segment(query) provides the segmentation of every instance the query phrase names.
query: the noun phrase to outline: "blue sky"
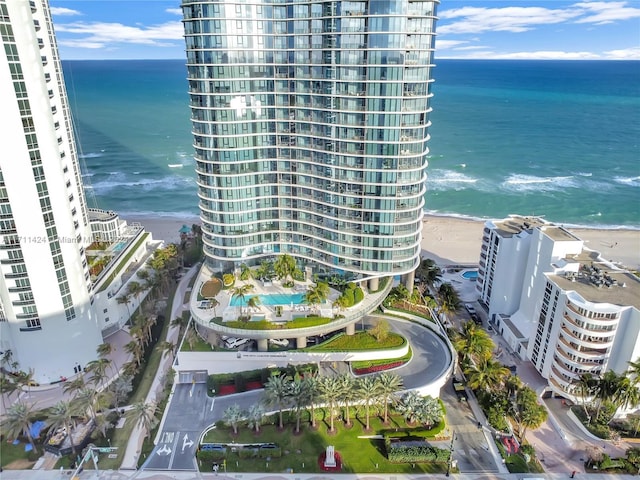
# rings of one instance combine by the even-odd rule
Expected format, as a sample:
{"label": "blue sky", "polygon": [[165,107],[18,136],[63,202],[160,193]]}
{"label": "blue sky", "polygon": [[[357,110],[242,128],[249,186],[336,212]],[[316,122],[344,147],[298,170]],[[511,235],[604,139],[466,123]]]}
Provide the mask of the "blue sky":
{"label": "blue sky", "polygon": [[[640,0],[603,1],[525,0],[442,0],[438,14],[440,19],[437,26],[437,58],[515,59],[640,59]],[[180,0],[50,0],[61,59],[184,59],[180,4]]]}

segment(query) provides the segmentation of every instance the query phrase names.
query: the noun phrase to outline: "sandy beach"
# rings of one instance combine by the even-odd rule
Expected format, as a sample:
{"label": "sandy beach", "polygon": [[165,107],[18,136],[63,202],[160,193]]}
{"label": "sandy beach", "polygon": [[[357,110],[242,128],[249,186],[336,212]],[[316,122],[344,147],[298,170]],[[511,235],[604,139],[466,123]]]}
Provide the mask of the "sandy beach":
{"label": "sandy beach", "polygon": [[[426,215],[423,222],[423,238],[422,242],[423,256],[434,259],[439,265],[478,265],[484,221],[465,219],[453,217]],[[584,242],[586,248],[599,251],[605,259],[619,263],[632,270],[640,270],[640,230],[566,228]]]}
{"label": "sandy beach", "polygon": [[[432,258],[440,265],[477,265],[480,251],[484,221],[466,219],[454,217],[428,215],[424,217],[422,248],[424,257]],[[587,248],[600,251],[603,257],[614,262],[618,262],[630,269],[640,270],[640,230],[567,228],[584,241]],[[147,230],[152,232],[155,239],[161,239],[168,243],[179,242],[179,229],[184,225],[190,226],[195,223],[200,224],[200,219],[195,216],[186,218],[160,217],[122,217],[130,223],[136,222],[145,226]]]}

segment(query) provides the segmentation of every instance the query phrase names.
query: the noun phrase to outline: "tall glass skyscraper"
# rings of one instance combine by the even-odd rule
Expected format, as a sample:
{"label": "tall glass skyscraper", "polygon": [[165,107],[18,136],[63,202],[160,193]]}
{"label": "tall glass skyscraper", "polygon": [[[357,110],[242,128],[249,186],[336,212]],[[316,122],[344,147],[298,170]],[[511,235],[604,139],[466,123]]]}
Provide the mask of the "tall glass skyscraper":
{"label": "tall glass skyscraper", "polygon": [[427,161],[431,79],[437,0],[301,1],[263,0],[196,1],[182,0],[190,98],[205,252],[210,265],[219,269],[287,252],[319,274],[343,272],[362,280],[412,273],[419,261]]}

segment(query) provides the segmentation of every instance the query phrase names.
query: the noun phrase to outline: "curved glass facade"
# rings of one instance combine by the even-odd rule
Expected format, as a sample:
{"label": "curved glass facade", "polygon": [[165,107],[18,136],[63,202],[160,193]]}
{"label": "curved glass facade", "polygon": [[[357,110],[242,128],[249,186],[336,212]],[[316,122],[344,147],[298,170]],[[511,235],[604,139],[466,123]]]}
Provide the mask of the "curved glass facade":
{"label": "curved glass facade", "polygon": [[410,273],[419,261],[427,161],[431,77],[437,1],[388,0],[384,1],[186,1],[182,1],[199,198],[206,255],[211,262],[246,262],[285,252],[313,266],[316,272],[344,271],[363,278]]}

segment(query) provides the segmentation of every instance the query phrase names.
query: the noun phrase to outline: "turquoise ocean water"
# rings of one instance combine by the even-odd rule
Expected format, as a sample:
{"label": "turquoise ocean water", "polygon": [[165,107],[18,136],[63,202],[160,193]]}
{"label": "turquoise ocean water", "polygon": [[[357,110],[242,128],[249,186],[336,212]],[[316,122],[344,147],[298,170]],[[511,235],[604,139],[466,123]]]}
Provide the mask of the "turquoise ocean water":
{"label": "turquoise ocean water", "polygon": [[[431,213],[477,218],[501,218],[510,213],[543,215],[549,220],[569,225],[640,228],[640,61],[473,61],[439,60],[434,74],[435,78],[430,148],[431,152],[426,210]],[[89,201],[124,214],[194,217],[198,212],[187,93],[186,70],[182,60],[154,61],[64,61],[64,72],[79,139]]]}

